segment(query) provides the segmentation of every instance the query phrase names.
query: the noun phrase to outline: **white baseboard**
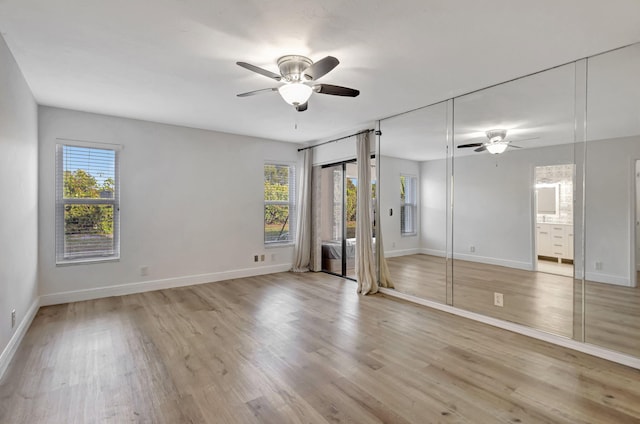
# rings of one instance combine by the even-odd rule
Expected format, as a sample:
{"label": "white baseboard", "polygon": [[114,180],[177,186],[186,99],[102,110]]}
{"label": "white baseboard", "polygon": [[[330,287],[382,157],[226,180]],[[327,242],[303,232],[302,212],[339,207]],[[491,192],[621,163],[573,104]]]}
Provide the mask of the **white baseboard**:
{"label": "white baseboard", "polygon": [[0,355],[0,378],[1,380],[7,368],[32,322],[39,308],[39,298],[36,298],[33,302],[19,325],[5,348]]}
{"label": "white baseboard", "polygon": [[585,280],[590,281],[628,287],[632,287],[632,285],[629,278],[624,277],[616,275],[611,275],[602,273],[592,272],[586,272],[585,276]]}
{"label": "white baseboard", "polygon": [[40,305],[45,306],[117,296],[139,293],[150,291],[173,288],[207,283],[239,278],[243,278],[267,274],[282,272],[288,272],[291,268],[293,264],[283,264],[227,271],[179,277],[108,286],[96,288],[63,292],[43,295],[40,298]]}
{"label": "white baseboard", "polygon": [[634,368],[640,369],[640,358],[635,357],[598,346],[581,342],[521,325],[446,305],[399,292],[393,289],[383,288],[379,288],[380,293],[405,300],[452,314],[470,319],[540,340],[571,349],[614,362]]}
{"label": "white baseboard", "polygon": [[459,253],[454,253],[453,257],[455,261],[455,259],[494,265],[502,266],[512,268],[525,270],[529,271],[533,271],[534,267],[531,263],[527,262],[516,261],[503,259],[490,257],[486,257],[474,255]]}
{"label": "white baseboard", "polygon": [[421,248],[420,251],[421,254],[429,255],[439,257],[444,257],[446,256],[446,252],[442,250],[431,249],[427,248]]}
{"label": "white baseboard", "polygon": [[405,249],[397,250],[385,251],[385,257],[387,258],[403,256],[412,255],[421,253],[421,249],[419,248],[415,248],[413,249]]}

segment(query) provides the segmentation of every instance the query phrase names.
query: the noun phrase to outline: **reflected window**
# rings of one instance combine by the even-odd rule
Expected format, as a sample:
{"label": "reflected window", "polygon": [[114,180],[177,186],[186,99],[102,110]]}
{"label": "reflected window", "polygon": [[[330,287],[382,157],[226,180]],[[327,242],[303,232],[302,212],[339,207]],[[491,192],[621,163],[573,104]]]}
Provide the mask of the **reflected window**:
{"label": "reflected window", "polygon": [[401,235],[406,236],[417,235],[417,177],[408,175],[401,175],[400,178],[401,212]]}

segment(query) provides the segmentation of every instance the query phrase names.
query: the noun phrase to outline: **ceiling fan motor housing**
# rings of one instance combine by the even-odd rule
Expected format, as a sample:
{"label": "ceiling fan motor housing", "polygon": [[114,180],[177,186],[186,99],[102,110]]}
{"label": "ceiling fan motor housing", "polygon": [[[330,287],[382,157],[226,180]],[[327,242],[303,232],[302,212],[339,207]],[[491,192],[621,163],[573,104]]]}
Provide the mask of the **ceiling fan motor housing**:
{"label": "ceiling fan motor housing", "polygon": [[490,143],[500,142],[505,139],[507,131],[503,129],[495,129],[497,130],[492,130],[486,131],[486,135],[489,140],[489,144]]}
{"label": "ceiling fan motor housing", "polygon": [[279,58],[277,62],[278,67],[283,78],[288,82],[293,82],[304,81],[303,72],[314,63],[307,57],[296,55],[287,55]]}

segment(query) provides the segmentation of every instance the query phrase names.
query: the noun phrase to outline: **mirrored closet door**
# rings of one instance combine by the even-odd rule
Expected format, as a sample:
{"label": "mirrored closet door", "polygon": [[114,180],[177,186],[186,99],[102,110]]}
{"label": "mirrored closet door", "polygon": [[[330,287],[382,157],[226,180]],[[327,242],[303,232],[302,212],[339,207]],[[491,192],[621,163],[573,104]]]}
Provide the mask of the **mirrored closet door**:
{"label": "mirrored closet door", "polygon": [[638,192],[640,149],[640,44],[630,46],[589,58],[587,62],[588,66],[587,127],[585,188],[585,259],[584,268],[585,290],[585,342],[594,344],[640,357],[640,292],[638,288],[638,239],[639,205]]}
{"label": "mirrored closet door", "polygon": [[396,290],[417,297],[446,304],[447,196],[447,106],[445,102],[380,121],[381,136],[380,141],[380,220],[385,250],[384,255]]}

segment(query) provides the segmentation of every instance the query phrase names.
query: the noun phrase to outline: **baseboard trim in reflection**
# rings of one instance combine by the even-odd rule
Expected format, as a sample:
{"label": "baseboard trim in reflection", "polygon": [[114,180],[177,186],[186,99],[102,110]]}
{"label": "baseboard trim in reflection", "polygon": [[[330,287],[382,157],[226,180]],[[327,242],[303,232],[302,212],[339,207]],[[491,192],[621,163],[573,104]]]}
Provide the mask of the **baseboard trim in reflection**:
{"label": "baseboard trim in reflection", "polygon": [[492,265],[502,266],[510,268],[532,271],[534,268],[532,263],[526,262],[502,259],[498,258],[467,254],[455,252],[454,251],[453,256],[453,260],[462,260],[466,261]]}
{"label": "baseboard trim in reflection", "polygon": [[385,251],[384,255],[388,258],[395,257],[411,255],[413,255],[421,253],[421,249],[409,249],[397,250]]}
{"label": "baseboard trim in reflection", "polygon": [[380,288],[379,292],[388,296],[397,298],[470,319],[530,337],[564,347],[624,365],[634,368],[640,369],[640,358],[629,355],[594,345],[577,341],[572,339],[538,330],[525,326],[457,308],[396,291],[395,289]]}

